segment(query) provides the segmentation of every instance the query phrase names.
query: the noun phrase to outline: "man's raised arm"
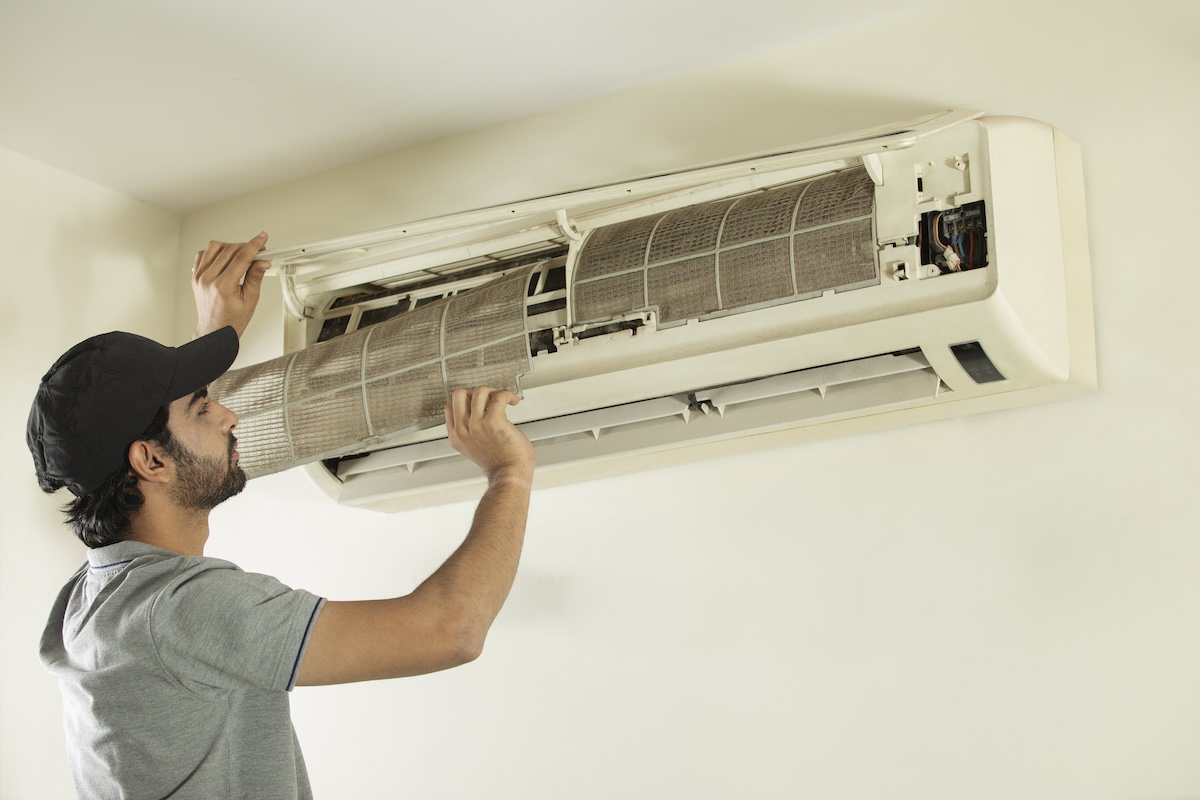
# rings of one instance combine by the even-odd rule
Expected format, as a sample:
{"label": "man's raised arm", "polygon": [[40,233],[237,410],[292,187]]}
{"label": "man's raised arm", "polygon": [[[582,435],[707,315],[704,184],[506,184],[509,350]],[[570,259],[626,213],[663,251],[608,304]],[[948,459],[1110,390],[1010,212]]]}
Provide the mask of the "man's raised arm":
{"label": "man's raised arm", "polygon": [[297,678],[298,685],[316,685],[408,676],[445,669],[471,661],[480,654],[486,635],[508,594],[516,575],[526,524],[535,457],[531,442],[507,418],[506,407],[519,401],[512,393],[481,387],[470,391],[457,389],[445,411],[451,444],[478,465],[488,478],[488,487],[480,502],[467,537],[450,558],[409,595],[386,600],[326,603],[318,618]]}

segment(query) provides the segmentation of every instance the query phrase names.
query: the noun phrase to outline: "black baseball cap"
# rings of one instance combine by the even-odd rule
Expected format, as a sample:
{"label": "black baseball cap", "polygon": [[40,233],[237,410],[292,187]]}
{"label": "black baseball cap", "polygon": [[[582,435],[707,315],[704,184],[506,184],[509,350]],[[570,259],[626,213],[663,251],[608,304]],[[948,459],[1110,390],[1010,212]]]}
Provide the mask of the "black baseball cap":
{"label": "black baseball cap", "polygon": [[235,329],[228,326],[173,349],[144,337],[124,332],[112,332],[89,338],[67,351],[42,378],[27,422],[27,441],[42,485],[66,485],[76,497],[85,497],[126,466],[128,447],[145,431],[161,407],[201,389],[225,373],[237,356],[239,343]]}

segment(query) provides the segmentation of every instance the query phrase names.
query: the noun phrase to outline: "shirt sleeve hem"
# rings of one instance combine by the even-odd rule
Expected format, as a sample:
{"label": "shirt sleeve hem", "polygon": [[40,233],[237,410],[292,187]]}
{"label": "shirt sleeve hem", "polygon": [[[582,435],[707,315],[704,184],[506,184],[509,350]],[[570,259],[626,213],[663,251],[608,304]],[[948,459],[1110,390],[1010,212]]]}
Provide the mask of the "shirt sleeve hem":
{"label": "shirt sleeve hem", "polygon": [[295,686],[296,681],[298,677],[299,669],[308,646],[313,628],[320,611],[325,603],[325,599],[318,597],[311,614],[300,644],[286,689],[289,693]]}

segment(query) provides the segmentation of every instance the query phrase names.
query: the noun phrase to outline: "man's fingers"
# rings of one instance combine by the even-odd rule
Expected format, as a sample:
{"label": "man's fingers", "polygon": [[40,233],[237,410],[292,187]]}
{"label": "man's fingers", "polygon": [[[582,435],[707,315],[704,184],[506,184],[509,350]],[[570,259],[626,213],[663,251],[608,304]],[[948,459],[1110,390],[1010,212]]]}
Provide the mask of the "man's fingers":
{"label": "man's fingers", "polygon": [[487,387],[477,387],[472,391],[471,400],[471,411],[472,421],[482,418],[487,411],[489,401],[494,391]]}
{"label": "man's fingers", "polygon": [[243,285],[243,295],[246,301],[255,304],[259,298],[264,276],[271,265],[271,261],[254,261],[246,273]]}
{"label": "man's fingers", "polygon": [[225,243],[211,240],[205,249],[198,252],[193,266],[194,279],[198,279],[203,274],[209,271],[213,261],[220,252]]}
{"label": "man's fingers", "polygon": [[250,271],[253,264],[270,262],[257,262],[255,258],[264,247],[268,236],[263,232],[248,242],[235,244],[215,241],[210,242],[206,249],[198,254],[193,270],[195,279],[200,279],[203,275],[209,282],[223,278],[240,284]]}
{"label": "man's fingers", "polygon": [[261,262],[257,260],[258,254],[264,249],[268,236],[266,232],[262,232],[240,247],[232,263],[236,270],[235,275],[239,282],[250,275],[255,264],[265,264],[269,267],[269,262]]}
{"label": "man's fingers", "polygon": [[197,337],[227,325],[233,327],[239,336],[243,334],[260,299],[262,281],[271,262],[257,258],[266,244],[267,236],[265,232],[244,243],[231,243],[212,241],[196,255],[193,268],[192,288],[197,310]]}
{"label": "man's fingers", "polygon": [[520,398],[511,392],[506,390],[490,390],[490,395],[486,407],[485,413],[494,418],[503,419],[507,419],[506,407],[515,405],[520,402]]}
{"label": "man's fingers", "polygon": [[521,399],[510,391],[493,389],[489,387],[482,386],[471,389],[458,388],[452,394],[450,402],[446,404],[445,410],[447,422],[457,422],[467,425],[473,420],[482,418],[489,414],[505,414],[505,407],[518,404]]}
{"label": "man's fingers", "polygon": [[521,399],[508,390],[497,390],[483,386],[470,389],[455,389],[445,408],[446,422],[449,429],[454,429],[457,434],[468,435],[475,425],[485,421],[491,423],[506,419],[506,407],[519,403]]}
{"label": "man's fingers", "polygon": [[195,280],[203,279],[210,282],[214,281],[221,276],[236,250],[238,246],[216,241],[211,241],[204,251],[197,254],[196,264],[193,270]]}
{"label": "man's fingers", "polygon": [[465,422],[469,415],[470,391],[463,389],[457,389],[452,394],[451,401],[447,406],[448,411],[447,422],[448,426],[460,426]]}
{"label": "man's fingers", "polygon": [[475,388],[471,393],[472,418],[486,419],[493,421],[506,418],[506,407],[517,404],[521,399],[508,390],[498,390],[484,386]]}
{"label": "man's fingers", "polygon": [[531,443],[507,418],[507,407],[520,401],[513,392],[485,387],[470,389],[455,389],[445,410],[448,435],[452,446],[482,469],[490,481],[499,471],[508,467],[531,469],[535,459]]}
{"label": "man's fingers", "polygon": [[[228,280],[232,283],[240,284],[247,275],[258,254],[263,249],[268,235],[264,232],[248,242],[236,245],[229,245],[228,257],[224,259],[224,266],[217,275]],[[225,256],[225,250],[221,255]]]}

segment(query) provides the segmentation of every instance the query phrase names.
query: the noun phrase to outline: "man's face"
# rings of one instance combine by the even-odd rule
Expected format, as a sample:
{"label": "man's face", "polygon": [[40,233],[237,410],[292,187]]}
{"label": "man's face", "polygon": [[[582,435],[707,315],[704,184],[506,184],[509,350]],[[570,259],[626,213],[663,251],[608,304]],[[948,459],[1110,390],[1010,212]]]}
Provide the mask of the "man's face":
{"label": "man's face", "polygon": [[243,490],[247,479],[244,471],[237,465],[238,455],[233,431],[238,419],[233,412],[208,397],[206,389],[171,403],[168,425],[173,441],[168,451],[175,464],[175,479],[171,485],[172,498],[180,507],[207,511]]}

